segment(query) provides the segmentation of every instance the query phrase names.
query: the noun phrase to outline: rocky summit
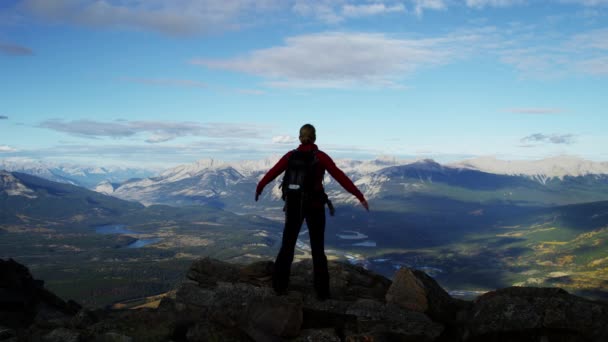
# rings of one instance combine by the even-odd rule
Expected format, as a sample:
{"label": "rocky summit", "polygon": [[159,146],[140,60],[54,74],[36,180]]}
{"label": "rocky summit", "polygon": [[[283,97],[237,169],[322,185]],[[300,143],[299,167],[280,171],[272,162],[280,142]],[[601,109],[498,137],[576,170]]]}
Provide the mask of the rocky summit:
{"label": "rocky summit", "polygon": [[393,281],[358,266],[330,261],[331,298],[321,301],[316,298],[312,284],[312,264],[310,260],[293,264],[289,293],[277,296],[270,286],[273,264],[270,260],[244,265],[238,265],[207,258],[195,261],[191,266],[184,281],[164,298],[156,309],[112,310],[88,310],[71,301],[66,302],[44,289],[42,281],[33,279],[26,267],[12,260],[0,260],[0,341],[271,341],[350,341],[526,341],[559,342],[608,341],[608,304],[577,297],[557,288],[510,287],[487,293],[473,301],[463,301],[452,298],[428,275],[418,270],[403,268],[397,272]]}

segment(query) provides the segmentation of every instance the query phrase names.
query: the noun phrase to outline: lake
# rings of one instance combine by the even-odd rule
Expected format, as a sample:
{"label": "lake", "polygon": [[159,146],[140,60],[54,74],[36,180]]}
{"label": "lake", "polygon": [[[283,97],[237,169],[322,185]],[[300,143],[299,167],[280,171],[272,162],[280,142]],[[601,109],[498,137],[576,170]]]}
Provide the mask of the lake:
{"label": "lake", "polygon": [[[140,235],[140,233],[127,229],[127,226],[123,224],[113,224],[107,225],[99,226],[95,228],[95,232],[99,234],[107,235],[116,234],[135,235]],[[139,239],[126,246],[126,248],[139,248],[159,242],[163,239],[160,238],[148,238],[144,239]]]}

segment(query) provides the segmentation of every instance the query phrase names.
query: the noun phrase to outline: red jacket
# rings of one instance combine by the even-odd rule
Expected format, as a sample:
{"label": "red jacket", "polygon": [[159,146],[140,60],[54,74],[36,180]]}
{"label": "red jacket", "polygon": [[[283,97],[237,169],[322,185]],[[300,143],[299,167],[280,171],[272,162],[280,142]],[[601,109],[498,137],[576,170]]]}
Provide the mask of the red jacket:
{"label": "red jacket", "polygon": [[[360,202],[366,201],[365,200],[364,196],[354,184],[335,164],[333,160],[325,153],[319,150],[316,144],[302,144],[296,149],[300,151],[306,151],[317,150],[316,154],[320,167],[318,167],[314,182],[314,190],[320,192],[324,192],[323,183],[324,174],[326,169],[332,177],[346,190],[358,198]],[[288,165],[288,161],[293,151],[290,151],[281,158],[268,172],[260,181],[257,186],[256,191],[257,194],[261,194],[265,186],[287,169]]]}

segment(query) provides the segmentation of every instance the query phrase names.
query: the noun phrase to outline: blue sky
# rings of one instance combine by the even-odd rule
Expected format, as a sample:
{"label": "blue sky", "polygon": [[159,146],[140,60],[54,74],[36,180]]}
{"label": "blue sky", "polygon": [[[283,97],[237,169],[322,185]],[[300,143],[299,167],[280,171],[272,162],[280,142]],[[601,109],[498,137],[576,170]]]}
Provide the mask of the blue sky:
{"label": "blue sky", "polygon": [[368,159],[387,155],[401,158],[432,157],[442,161],[489,155],[504,159],[536,159],[567,154],[598,161],[608,161],[607,115],[608,95],[608,0],[407,0],[399,1],[301,0],[104,0],[1,0],[0,5],[0,158],[66,161],[84,164],[168,167],[205,158],[230,160],[257,159],[279,155],[296,146],[298,127],[309,122],[317,126],[319,147],[337,158]]}

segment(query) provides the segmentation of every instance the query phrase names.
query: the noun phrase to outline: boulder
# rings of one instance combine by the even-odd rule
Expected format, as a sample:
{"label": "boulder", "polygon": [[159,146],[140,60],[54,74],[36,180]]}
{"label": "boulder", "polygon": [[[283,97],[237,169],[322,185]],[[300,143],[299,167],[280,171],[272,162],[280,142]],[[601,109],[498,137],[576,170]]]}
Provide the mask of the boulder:
{"label": "boulder", "polygon": [[0,259],[0,322],[9,327],[18,330],[26,328],[35,321],[41,323],[47,323],[52,327],[60,326],[80,309],[80,305],[72,301],[66,302],[43,287],[44,283],[42,280],[35,280],[27,268],[12,259],[6,260]]}
{"label": "boulder", "polygon": [[368,299],[359,299],[347,309],[346,314],[352,315],[357,318],[357,331],[364,332],[364,336],[376,336],[376,339],[385,337],[397,341],[434,341],[442,334],[444,327],[440,324],[432,321],[429,317],[422,313],[411,310],[407,310],[393,304],[387,304]]}
{"label": "boulder", "polygon": [[210,258],[205,258],[194,261],[187,273],[187,278],[196,282],[202,287],[215,287],[219,281],[228,282],[236,282],[239,277],[239,267],[236,265]]}
{"label": "boulder", "polygon": [[451,322],[456,318],[456,314],[458,310],[462,309],[466,306],[464,302],[455,300],[432,278],[422,271],[408,268],[402,268],[396,272],[393,281],[385,296],[386,302],[394,304],[406,309],[425,313],[435,320],[441,322]]}
{"label": "boulder", "polygon": [[[328,267],[330,278],[330,291],[332,298],[342,300],[355,300],[360,298],[373,299],[383,301],[386,293],[391,284],[390,280],[382,276],[367,270],[360,266],[333,261],[328,261]],[[289,288],[308,295],[314,294],[313,281],[313,269],[312,260],[308,259],[293,264],[291,273],[290,286]]]}
{"label": "boulder", "polygon": [[65,328],[58,328],[48,333],[42,337],[42,342],[77,342],[81,341],[81,334],[77,331],[72,330]]}
{"label": "boulder", "polygon": [[557,288],[510,287],[487,293],[479,297],[472,305],[466,324],[465,340],[482,341],[492,339],[498,336],[513,336],[512,341],[535,341],[544,339],[550,341],[552,336],[561,336],[559,341],[608,341],[608,304],[590,301]]}

